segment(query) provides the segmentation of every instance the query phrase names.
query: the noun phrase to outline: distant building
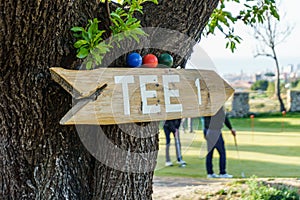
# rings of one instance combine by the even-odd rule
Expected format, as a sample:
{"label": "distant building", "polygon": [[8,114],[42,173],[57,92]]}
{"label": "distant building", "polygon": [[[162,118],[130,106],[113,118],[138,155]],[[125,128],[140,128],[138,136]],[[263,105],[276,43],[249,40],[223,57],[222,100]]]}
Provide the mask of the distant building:
{"label": "distant building", "polygon": [[300,78],[300,64],[298,64],[296,70],[295,71],[295,75],[296,77],[294,78]]}
{"label": "distant building", "polygon": [[297,67],[296,71],[300,71],[300,64],[298,64]]}
{"label": "distant building", "polygon": [[256,81],[262,80],[262,74],[261,73],[258,73],[254,74],[253,82],[257,82]]}
{"label": "distant building", "polygon": [[294,65],[293,64],[289,64],[289,65],[283,67],[283,68],[282,72],[288,74],[292,73],[294,70]]}

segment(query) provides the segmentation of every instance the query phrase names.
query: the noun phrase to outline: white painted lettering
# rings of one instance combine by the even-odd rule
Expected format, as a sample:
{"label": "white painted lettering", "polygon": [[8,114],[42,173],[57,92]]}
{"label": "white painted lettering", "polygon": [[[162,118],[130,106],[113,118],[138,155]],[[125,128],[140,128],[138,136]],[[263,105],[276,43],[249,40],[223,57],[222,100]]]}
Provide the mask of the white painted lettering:
{"label": "white painted lettering", "polygon": [[201,91],[201,87],[199,78],[197,78],[195,82],[195,84],[197,88],[198,100],[198,104],[201,105],[202,104]]}
{"label": "white painted lettering", "polygon": [[143,76],[139,76],[140,82],[140,86],[142,102],[142,110],[143,114],[158,113],[162,110],[160,110],[160,105],[148,105],[147,100],[149,98],[156,98],[157,96],[157,92],[153,90],[146,90],[146,84],[149,83],[157,83],[157,76],[155,75],[141,75]]}
{"label": "white painted lettering", "polygon": [[132,76],[116,76],[114,77],[115,79],[115,83],[121,83],[122,85],[123,96],[124,110],[124,114],[126,115],[130,115],[130,104],[129,100],[128,85],[130,83],[134,83],[134,77]]}
{"label": "white painted lettering", "polygon": [[167,114],[169,112],[182,112],[182,104],[171,104],[170,98],[173,97],[179,97],[179,91],[177,90],[170,90],[169,85],[169,83],[173,82],[180,82],[180,78],[179,75],[163,75],[163,81],[164,93],[164,97],[166,110]]}

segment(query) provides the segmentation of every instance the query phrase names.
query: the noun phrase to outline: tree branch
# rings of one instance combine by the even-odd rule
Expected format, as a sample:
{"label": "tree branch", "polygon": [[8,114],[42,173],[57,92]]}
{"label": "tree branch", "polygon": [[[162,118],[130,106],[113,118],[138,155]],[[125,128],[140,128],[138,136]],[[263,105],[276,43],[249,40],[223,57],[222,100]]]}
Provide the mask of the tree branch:
{"label": "tree branch", "polygon": [[275,45],[277,45],[285,41],[285,40],[291,33],[294,28],[295,27],[288,26],[284,29],[286,30],[281,31],[280,34],[282,37],[276,41]]}
{"label": "tree branch", "polygon": [[[105,0],[106,12],[108,17],[109,23],[109,27],[114,25],[112,24],[114,23],[112,23],[110,11],[109,2],[108,0]],[[113,36],[112,35],[112,32],[110,28],[109,29],[109,37]]]}
{"label": "tree branch", "polygon": [[275,59],[275,58],[272,54],[266,53],[258,53],[254,55],[254,58],[261,56],[270,57],[273,59]]}
{"label": "tree branch", "polygon": [[255,38],[261,41],[267,46],[269,46],[269,42],[265,36],[260,30],[260,28],[256,27],[254,27],[255,34],[256,34]]}

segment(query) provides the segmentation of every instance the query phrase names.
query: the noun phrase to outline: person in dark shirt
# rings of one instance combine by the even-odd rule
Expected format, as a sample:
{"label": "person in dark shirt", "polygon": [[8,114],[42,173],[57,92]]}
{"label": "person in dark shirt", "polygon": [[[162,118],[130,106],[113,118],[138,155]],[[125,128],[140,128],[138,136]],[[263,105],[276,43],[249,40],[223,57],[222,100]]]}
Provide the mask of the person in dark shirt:
{"label": "person in dark shirt", "polygon": [[[223,106],[217,113],[213,116],[204,117],[204,134],[205,138],[207,141],[207,147],[208,153],[206,156],[206,165],[207,177],[210,178],[232,178],[233,176],[229,174],[227,174],[226,169],[226,151],[222,134],[221,130],[224,124],[226,125],[228,129],[230,129],[233,136],[237,135],[235,129],[233,129],[228,117],[225,113]],[[215,174],[213,170],[213,165],[212,161],[213,157],[213,152],[216,148],[220,156],[219,163],[219,171],[220,169],[219,175]]]}
{"label": "person in dark shirt", "polygon": [[178,162],[179,166],[184,167],[186,164],[186,162],[182,160],[181,150],[181,146],[179,134],[179,128],[181,123],[181,119],[176,119],[172,120],[166,120],[163,127],[165,133],[166,141],[166,166],[173,166],[173,164],[171,161],[169,151],[171,138],[170,140],[170,133],[172,132],[174,136],[175,140],[175,144],[177,159],[177,164]]}

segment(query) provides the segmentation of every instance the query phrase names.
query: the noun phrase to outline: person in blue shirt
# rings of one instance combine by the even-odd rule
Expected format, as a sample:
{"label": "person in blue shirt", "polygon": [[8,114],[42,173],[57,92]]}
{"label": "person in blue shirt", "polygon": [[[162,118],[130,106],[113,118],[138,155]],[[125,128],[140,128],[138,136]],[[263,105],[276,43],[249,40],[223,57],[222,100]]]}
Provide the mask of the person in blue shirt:
{"label": "person in blue shirt", "polygon": [[[232,178],[233,176],[229,174],[227,174],[226,169],[226,151],[223,138],[221,129],[222,129],[224,123],[226,125],[228,129],[230,129],[232,135],[235,137],[236,133],[235,129],[233,129],[228,117],[225,113],[223,106],[214,116],[211,116],[203,117],[204,121],[203,122],[204,127],[203,132],[204,130],[204,136],[207,141],[207,147],[208,153],[206,156],[206,165],[207,177],[210,178]],[[218,149],[217,150],[220,156],[219,161],[219,175],[215,174],[213,170],[213,164],[212,162],[214,149]]]}
{"label": "person in blue shirt", "polygon": [[165,165],[168,166],[173,166],[173,164],[171,161],[169,152],[170,144],[171,141],[170,134],[173,133],[175,140],[175,146],[176,150],[177,162],[178,163],[180,167],[185,167],[186,163],[186,162],[182,160],[181,147],[179,132],[179,128],[181,123],[181,119],[175,119],[173,120],[166,120],[163,127],[165,133],[166,141],[166,161]]}

